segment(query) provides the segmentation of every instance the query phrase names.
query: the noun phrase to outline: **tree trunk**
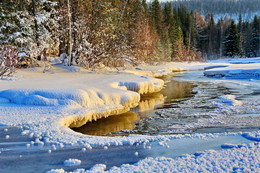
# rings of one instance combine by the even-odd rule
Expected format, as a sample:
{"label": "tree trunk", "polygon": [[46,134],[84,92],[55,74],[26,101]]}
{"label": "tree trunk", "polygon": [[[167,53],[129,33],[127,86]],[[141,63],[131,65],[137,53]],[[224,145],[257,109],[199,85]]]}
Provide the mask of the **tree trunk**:
{"label": "tree trunk", "polygon": [[68,12],[67,10],[68,15],[69,35],[69,43],[68,58],[68,64],[66,65],[70,66],[72,61],[72,29],[71,14],[71,9],[70,0],[67,0],[67,6],[68,10],[67,8]]}

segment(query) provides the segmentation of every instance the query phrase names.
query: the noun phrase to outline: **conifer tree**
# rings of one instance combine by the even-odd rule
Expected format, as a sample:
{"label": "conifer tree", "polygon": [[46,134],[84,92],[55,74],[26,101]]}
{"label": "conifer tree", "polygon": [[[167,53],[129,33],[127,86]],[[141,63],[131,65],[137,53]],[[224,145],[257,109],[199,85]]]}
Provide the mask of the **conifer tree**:
{"label": "conifer tree", "polygon": [[252,36],[250,44],[251,46],[251,51],[253,56],[256,57],[259,55],[260,55],[260,17],[255,16],[253,21],[252,24]]}
{"label": "conifer tree", "polygon": [[233,19],[231,23],[231,24],[227,30],[225,35],[224,46],[224,55],[227,56],[232,57],[236,56],[240,56],[241,55],[240,40],[238,33],[238,30],[236,25]]}
{"label": "conifer tree", "polygon": [[162,56],[165,60],[169,60],[171,52],[170,49],[171,49],[170,44],[170,42],[167,30],[164,24],[164,18],[162,9],[161,5],[158,0],[154,0],[151,5],[151,14],[152,24],[155,30],[159,37],[157,44],[158,49],[161,53],[162,54],[158,56]]}

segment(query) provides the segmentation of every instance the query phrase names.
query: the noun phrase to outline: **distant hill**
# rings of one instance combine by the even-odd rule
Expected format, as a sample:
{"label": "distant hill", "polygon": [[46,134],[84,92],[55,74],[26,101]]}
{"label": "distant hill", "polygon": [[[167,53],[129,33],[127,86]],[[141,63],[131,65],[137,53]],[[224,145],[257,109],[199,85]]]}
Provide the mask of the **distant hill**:
{"label": "distant hill", "polygon": [[195,10],[199,11],[202,15],[207,15],[205,14],[210,13],[214,14],[215,19],[217,20],[221,17],[229,17],[234,19],[238,19],[239,14],[241,14],[244,21],[250,21],[253,19],[254,15],[256,15],[260,16],[260,0],[170,0],[167,2],[172,2],[173,7],[178,7],[182,5],[183,5],[189,10]]}

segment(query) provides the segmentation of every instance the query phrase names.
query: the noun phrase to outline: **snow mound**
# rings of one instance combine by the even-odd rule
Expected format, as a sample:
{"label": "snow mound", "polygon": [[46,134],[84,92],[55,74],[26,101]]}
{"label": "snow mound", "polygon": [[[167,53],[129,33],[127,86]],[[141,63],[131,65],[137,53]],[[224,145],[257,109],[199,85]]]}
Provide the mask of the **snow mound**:
{"label": "snow mound", "polygon": [[70,159],[72,158],[69,159],[64,161],[64,165],[67,166],[77,166],[81,164],[81,160],[75,159]]}
{"label": "snow mound", "polygon": [[90,170],[92,172],[105,172],[106,166],[107,165],[101,164],[97,164],[93,166]]}
{"label": "snow mound", "polygon": [[119,82],[118,86],[120,87],[124,86],[128,89],[126,90],[134,91],[140,94],[142,94],[153,93],[158,92],[163,88],[164,82],[163,80],[155,79],[154,82],[151,82],[148,77],[141,76],[141,78],[148,79],[147,81],[139,82],[140,83],[134,82]]}
{"label": "snow mound", "polygon": [[219,98],[221,102],[230,106],[240,106],[244,103],[241,101],[236,100],[235,96],[233,95],[223,95],[225,96],[220,96]]}

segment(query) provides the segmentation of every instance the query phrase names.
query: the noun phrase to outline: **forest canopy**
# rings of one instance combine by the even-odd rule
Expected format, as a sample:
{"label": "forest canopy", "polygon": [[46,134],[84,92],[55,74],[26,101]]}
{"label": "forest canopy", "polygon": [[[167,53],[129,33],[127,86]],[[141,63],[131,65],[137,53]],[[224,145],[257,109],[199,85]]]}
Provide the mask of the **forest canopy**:
{"label": "forest canopy", "polygon": [[[179,1],[171,3],[169,2],[161,4],[158,0],[154,0],[149,4],[144,0],[92,0],[88,1],[82,0],[6,0],[0,2],[0,40],[1,50],[8,50],[4,47],[9,46],[24,52],[30,57],[34,59],[43,60],[45,56],[63,56],[66,61],[67,65],[77,64],[89,68],[93,68],[98,65],[112,66],[114,67],[127,65],[134,65],[139,62],[162,61],[191,61],[228,56],[232,57],[239,56],[251,57],[260,55],[259,37],[260,29],[260,19],[257,15],[250,21],[244,20],[242,13],[237,22],[233,19],[228,17],[215,20],[214,13],[201,14],[200,10],[190,9],[193,3],[197,4],[199,0],[195,1],[181,1],[185,4],[178,4]],[[201,0],[206,7],[206,1]],[[228,3],[223,0],[223,4]],[[211,3],[219,2],[219,0]]]}

